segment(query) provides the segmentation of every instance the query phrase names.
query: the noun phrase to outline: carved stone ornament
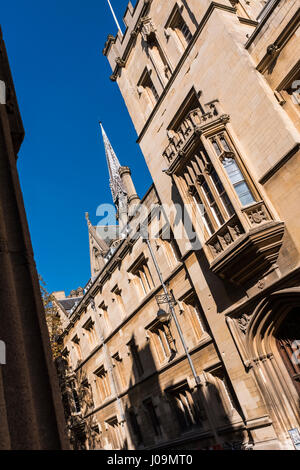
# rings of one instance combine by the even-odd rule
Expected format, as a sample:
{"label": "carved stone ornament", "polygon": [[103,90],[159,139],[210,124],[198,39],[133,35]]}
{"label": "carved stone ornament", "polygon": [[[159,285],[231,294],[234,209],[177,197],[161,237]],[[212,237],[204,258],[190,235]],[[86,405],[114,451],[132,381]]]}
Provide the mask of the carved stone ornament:
{"label": "carved stone ornament", "polygon": [[125,62],[121,57],[117,57],[115,60],[116,64],[121,68],[125,67]]}
{"label": "carved stone ornament", "polygon": [[267,47],[267,51],[268,55],[275,56],[278,51],[279,51],[279,47],[275,44],[272,44]]}
{"label": "carved stone ornament", "polygon": [[148,41],[151,35],[155,34],[156,30],[156,29],[150,17],[144,17],[143,19],[142,17],[139,23],[139,26],[142,36],[145,41]]}
{"label": "carved stone ornament", "polygon": [[246,314],[243,314],[237,321],[239,327],[241,331],[245,334],[247,334],[246,333],[251,316]]}

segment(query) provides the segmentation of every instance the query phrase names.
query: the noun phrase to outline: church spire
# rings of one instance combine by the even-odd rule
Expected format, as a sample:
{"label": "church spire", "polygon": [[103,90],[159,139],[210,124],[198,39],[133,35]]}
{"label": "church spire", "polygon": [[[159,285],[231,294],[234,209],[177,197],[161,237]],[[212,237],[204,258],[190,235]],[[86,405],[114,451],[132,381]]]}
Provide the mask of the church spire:
{"label": "church spire", "polygon": [[117,157],[112,147],[103,127],[100,121],[100,125],[102,133],[105,151],[108,168],[109,172],[110,180],[110,186],[114,203],[115,203],[127,193],[126,189],[123,183],[119,173],[119,169],[121,166]]}

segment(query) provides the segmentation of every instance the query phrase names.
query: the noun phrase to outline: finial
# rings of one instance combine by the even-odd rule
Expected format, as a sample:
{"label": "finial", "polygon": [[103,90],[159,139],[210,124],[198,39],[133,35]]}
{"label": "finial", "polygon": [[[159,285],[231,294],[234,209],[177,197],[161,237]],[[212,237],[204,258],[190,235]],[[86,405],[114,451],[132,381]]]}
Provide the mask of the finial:
{"label": "finial", "polygon": [[91,224],[89,217],[89,213],[87,212],[85,212],[85,217],[88,225],[92,225]]}

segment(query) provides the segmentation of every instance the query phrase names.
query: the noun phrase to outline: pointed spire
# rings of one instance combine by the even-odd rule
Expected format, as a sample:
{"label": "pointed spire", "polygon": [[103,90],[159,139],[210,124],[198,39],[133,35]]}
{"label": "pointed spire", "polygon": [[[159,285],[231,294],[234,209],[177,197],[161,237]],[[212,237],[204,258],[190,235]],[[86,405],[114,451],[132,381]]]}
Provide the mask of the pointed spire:
{"label": "pointed spire", "polygon": [[110,186],[114,203],[122,196],[127,194],[126,190],[119,173],[120,164],[118,159],[115,153],[105,132],[101,122],[100,121],[100,125],[102,133],[105,151],[108,168],[109,172],[110,180]]}

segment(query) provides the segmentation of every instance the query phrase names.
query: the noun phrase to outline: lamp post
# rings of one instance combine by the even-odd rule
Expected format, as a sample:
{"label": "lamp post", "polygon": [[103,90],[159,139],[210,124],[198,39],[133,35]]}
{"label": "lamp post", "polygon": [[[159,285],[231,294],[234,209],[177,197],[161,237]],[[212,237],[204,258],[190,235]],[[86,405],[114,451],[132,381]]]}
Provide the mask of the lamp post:
{"label": "lamp post", "polygon": [[193,362],[190,355],[179,323],[175,312],[173,304],[175,299],[172,301],[171,297],[163,280],[162,274],[161,272],[154,253],[150,242],[148,238],[145,238],[150,254],[154,264],[162,286],[166,300],[169,306],[170,312],[170,316],[168,313],[161,309],[159,311],[157,317],[162,321],[167,321],[169,318],[169,316],[174,319],[175,324],[183,347],[191,369],[195,380],[196,385],[200,385],[201,382],[199,377],[196,372]]}
{"label": "lamp post", "polygon": [[[160,303],[168,303],[170,313],[160,308],[157,314],[157,318],[162,322],[168,322],[172,318],[173,318],[183,347],[191,369],[194,377],[195,381],[197,387],[201,385],[201,381],[199,376],[197,374],[192,359],[190,355],[179,323],[174,309],[174,305],[176,302],[174,296],[169,294],[166,284],[165,284],[157,261],[148,236],[143,238],[147,245],[156,270],[162,287],[164,292],[164,296],[163,296],[165,301]],[[203,393],[203,402],[207,417],[215,439],[218,444],[220,444],[220,439],[212,417],[211,411],[207,402],[205,395]]]}

